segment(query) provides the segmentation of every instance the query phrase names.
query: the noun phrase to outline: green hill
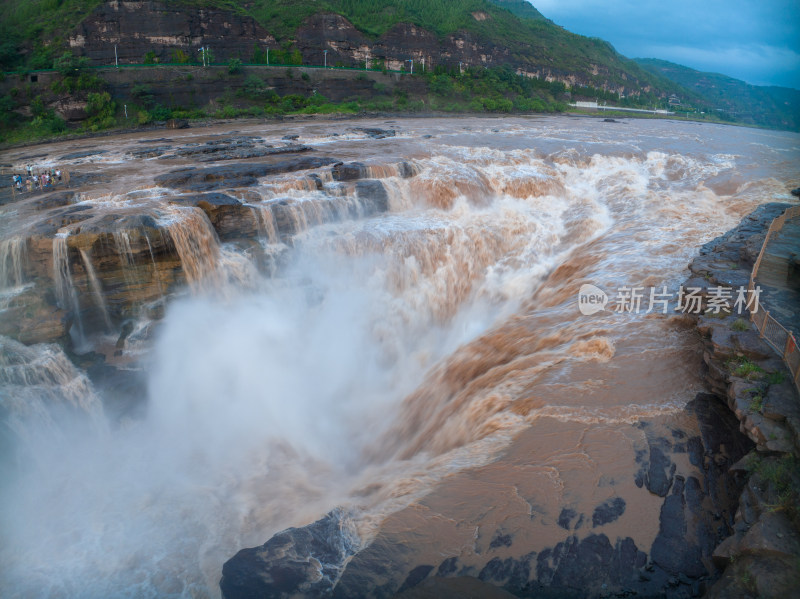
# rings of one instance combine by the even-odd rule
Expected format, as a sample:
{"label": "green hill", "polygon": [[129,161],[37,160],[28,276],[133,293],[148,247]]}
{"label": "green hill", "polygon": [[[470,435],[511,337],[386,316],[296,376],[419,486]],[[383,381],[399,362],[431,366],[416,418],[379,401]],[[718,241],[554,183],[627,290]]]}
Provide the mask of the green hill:
{"label": "green hill", "polygon": [[791,130],[800,130],[800,91],[793,89],[774,86],[755,86],[740,80],[717,73],[701,72],[681,65],[658,59],[635,59],[637,63],[654,74],[664,77],[678,84],[687,90],[693,98],[699,99],[705,108],[737,122]]}
{"label": "green hill", "polygon": [[[331,109],[399,111],[420,110],[517,112],[563,110],[571,100],[591,100],[624,107],[671,108],[668,98],[675,94],[682,101],[678,109],[700,118],[800,130],[800,92],[783,88],[760,88],[725,76],[699,72],[663,61],[627,59],[604,40],[576,35],[546,19],[526,0],[158,0],[135,7],[96,0],[1,0],[0,69],[6,72],[57,68],[61,78],[44,87],[24,74],[0,82],[0,130],[10,131],[34,125],[46,133],[84,126],[107,128],[120,121],[121,106],[134,107],[141,122],[166,119],[170,114],[208,115],[222,104],[229,114],[263,114],[320,109],[307,73],[301,83],[272,82],[283,92],[269,94],[261,75],[251,74],[246,85],[224,91],[212,87],[186,89],[192,102],[174,100],[170,87],[154,76],[153,84],[141,84],[133,72],[128,83],[116,85],[85,68],[115,64],[119,41],[120,65],[178,63],[199,63],[196,39],[213,39],[214,64],[244,63],[298,65],[318,66],[326,46],[328,65],[362,69],[366,47],[375,70],[407,68],[407,62],[429,56],[428,72],[414,71],[414,80],[390,87],[379,81],[330,90]],[[86,104],[86,116],[65,113],[63,106]],[[269,57],[261,47],[271,35]],[[229,22],[241,33],[228,34]],[[202,7],[207,17],[197,18]],[[292,79],[291,69],[283,77]]]}
{"label": "green hill", "polygon": [[[674,91],[675,85],[651,74],[617,53],[606,42],[573,34],[547,21],[534,7],[524,0],[324,0],[165,0],[165,4],[174,6],[223,8],[238,14],[251,16],[283,44],[290,44],[298,28],[309,17],[323,13],[336,13],[342,15],[364,34],[373,39],[384,34],[399,23],[411,23],[434,33],[441,38],[461,31],[473,35],[481,45],[502,46],[510,66],[527,71],[544,73],[553,72],[556,78],[565,79],[572,75],[595,87],[626,87],[631,94],[647,87],[661,94]],[[76,26],[101,4],[102,0],[3,0],[3,17],[0,28],[0,67],[5,71],[21,68],[49,68],[67,47],[67,39]]]}
{"label": "green hill", "polygon": [[531,3],[526,0],[489,0],[494,4],[507,10],[518,17],[523,18],[537,20],[547,20]]}

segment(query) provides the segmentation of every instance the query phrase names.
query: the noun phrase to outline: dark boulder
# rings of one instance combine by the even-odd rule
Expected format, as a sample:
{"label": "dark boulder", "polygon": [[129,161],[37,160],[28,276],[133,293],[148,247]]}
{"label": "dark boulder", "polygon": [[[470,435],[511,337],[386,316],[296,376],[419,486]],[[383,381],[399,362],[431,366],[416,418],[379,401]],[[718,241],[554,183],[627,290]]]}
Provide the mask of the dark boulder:
{"label": "dark boulder", "polygon": [[675,465],[666,454],[669,449],[663,439],[650,441],[649,461],[649,465],[645,479],[645,485],[649,491],[661,497],[665,497],[670,489],[675,471]]}
{"label": "dark boulder", "polygon": [[607,523],[613,522],[619,518],[624,513],[626,505],[625,500],[620,497],[616,497],[606,501],[602,504],[596,507],[593,513],[592,519],[593,527],[600,526]]}
{"label": "dark boulder", "polygon": [[383,184],[377,180],[371,179],[357,182],[355,188],[357,194],[364,211],[364,216],[368,216],[379,213],[387,212],[389,209],[389,199],[388,194]]}
{"label": "dark boulder", "polygon": [[224,241],[240,238],[248,238],[257,236],[258,225],[252,208],[243,204],[240,200],[221,193],[207,193],[172,197],[169,201],[173,204],[198,207],[204,211],[220,239]]}
{"label": "dark boulder", "polygon": [[369,172],[368,168],[365,164],[358,162],[354,162],[345,164],[340,162],[334,165],[332,169],[332,175],[334,180],[339,181],[348,181],[362,179],[369,177]]}
{"label": "dark boulder", "polygon": [[360,133],[362,133],[373,139],[383,139],[389,137],[393,137],[397,134],[394,130],[390,129],[370,128],[365,128],[358,127],[354,128],[350,128],[349,131]]}
{"label": "dark boulder", "polygon": [[321,519],[305,527],[288,529],[275,535],[262,546],[241,550],[223,565],[220,586],[224,599],[277,598],[291,596],[316,597],[330,596],[346,562],[360,547],[361,542],[346,512],[340,509],[335,509]]}

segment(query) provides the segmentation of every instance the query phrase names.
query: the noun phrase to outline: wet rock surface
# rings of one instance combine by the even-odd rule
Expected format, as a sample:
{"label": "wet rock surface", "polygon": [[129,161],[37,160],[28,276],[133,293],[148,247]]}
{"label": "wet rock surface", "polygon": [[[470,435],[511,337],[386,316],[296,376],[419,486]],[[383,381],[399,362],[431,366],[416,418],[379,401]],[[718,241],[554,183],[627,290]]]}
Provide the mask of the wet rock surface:
{"label": "wet rock surface", "polygon": [[155,177],[156,184],[166,187],[188,191],[209,191],[224,188],[245,187],[255,185],[260,177],[317,168],[334,163],[334,159],[308,156],[302,156],[286,160],[270,163],[247,163],[203,168],[189,167],[178,169]]}
{"label": "wet rock surface", "polygon": [[393,137],[396,135],[396,131],[392,129],[371,128],[356,127],[350,128],[347,130],[358,133],[362,133],[373,139],[383,139],[389,137]]}
{"label": "wet rock surface", "polygon": [[174,204],[200,208],[206,215],[221,241],[225,241],[240,238],[252,238],[258,236],[258,222],[252,208],[247,206],[241,201],[228,195],[219,192],[211,193],[174,196],[168,200]]}
{"label": "wet rock surface", "polygon": [[58,160],[64,161],[68,160],[72,160],[104,154],[108,150],[85,150],[87,151],[82,151],[70,153],[60,156]]}
{"label": "wet rock surface", "polygon": [[238,136],[228,138],[211,140],[206,142],[182,145],[175,149],[168,156],[161,156],[161,159],[172,159],[189,157],[198,162],[213,162],[227,160],[245,159],[285,154],[294,154],[312,151],[311,147],[292,143],[278,147],[267,144],[260,138],[253,136]]}
{"label": "wet rock surface", "polygon": [[331,171],[334,180],[339,181],[348,181],[366,178],[369,174],[368,167],[364,164],[359,162],[346,163],[338,163],[334,165]]}
{"label": "wet rock surface", "polygon": [[241,550],[236,556],[224,564],[220,584],[223,595],[228,599],[248,597],[277,598],[298,594],[307,597],[323,597],[330,596],[347,559],[357,551],[360,541],[351,524],[346,513],[340,510],[334,510],[323,518],[303,528],[292,528],[275,535],[261,547]]}
{"label": "wet rock surface", "polygon": [[[797,464],[800,450],[800,398],[782,361],[760,336],[746,313],[742,315],[706,312],[695,317],[705,350],[703,356],[708,386],[727,406],[738,422],[738,427],[757,448],[729,469],[731,474],[746,482],[739,498],[739,506],[731,523],[732,535],[716,544],[712,554],[714,565],[725,570],[718,582],[709,588],[707,596],[716,599],[739,597],[780,597],[797,596],[800,583],[800,517],[795,506],[800,498],[800,469]],[[747,285],[770,223],[786,209],[787,204],[772,203],[763,205],[746,217],[739,226],[704,246],[690,265],[691,278],[684,286],[698,286],[706,299],[711,287]],[[718,429],[704,429],[704,435],[714,435]],[[719,483],[711,489],[719,490]]]}

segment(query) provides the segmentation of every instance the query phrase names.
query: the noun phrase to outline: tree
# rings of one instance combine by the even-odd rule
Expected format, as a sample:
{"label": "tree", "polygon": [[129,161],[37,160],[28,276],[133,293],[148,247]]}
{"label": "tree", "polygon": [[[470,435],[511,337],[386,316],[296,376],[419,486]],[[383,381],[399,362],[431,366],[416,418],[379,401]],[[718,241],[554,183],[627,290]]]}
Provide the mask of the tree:
{"label": "tree", "polygon": [[88,59],[85,57],[75,57],[71,52],[67,51],[54,60],[53,66],[59,73],[65,77],[74,77],[80,74],[81,70],[88,66]]}
{"label": "tree", "polygon": [[239,58],[231,58],[228,63],[228,74],[235,75],[241,72],[241,68],[242,62]]}
{"label": "tree", "polygon": [[91,130],[96,131],[100,129],[111,127],[115,124],[114,114],[116,109],[116,104],[111,98],[108,92],[93,93],[88,93],[86,111],[88,118],[87,125]]}

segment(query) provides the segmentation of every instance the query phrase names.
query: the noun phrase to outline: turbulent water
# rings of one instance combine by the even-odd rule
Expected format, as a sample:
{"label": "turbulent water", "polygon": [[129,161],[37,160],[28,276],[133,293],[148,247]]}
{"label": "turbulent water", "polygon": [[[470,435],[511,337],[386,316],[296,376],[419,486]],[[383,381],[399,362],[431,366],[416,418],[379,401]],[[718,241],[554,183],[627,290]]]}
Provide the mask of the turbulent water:
{"label": "turbulent water", "polygon": [[[506,523],[531,509],[557,515],[559,506],[591,507],[611,494],[629,497],[627,513],[606,530],[648,547],[656,533],[657,498],[636,495],[627,455],[644,442],[637,421],[674,415],[700,390],[697,348],[678,315],[604,312],[584,317],[578,309],[577,289],[590,282],[613,296],[622,286],[676,290],[697,247],[733,226],[745,213],[799,185],[800,137],[794,134],[665,121],[608,122],[558,117],[541,119],[407,119],[369,124],[398,131],[396,136],[376,141],[335,122],[240,126],[238,132],[277,144],[285,134],[295,134],[318,155],[366,163],[389,192],[389,211],[361,218],[358,194],[330,177],[330,168],[261,178],[255,186],[232,193],[249,202],[258,216],[260,248],[221,243],[202,211],[165,203],[170,191],[153,184],[154,176],[192,161],[132,158],[130,152],[153,132],[7,152],[3,160],[21,168],[34,153],[38,164],[103,175],[103,182],[82,188],[80,203],[101,214],[146,214],[168,226],[189,291],[170,295],[163,320],[143,309],[119,366],[141,372],[147,380],[143,412],[111,425],[102,414],[114,397],[113,386],[100,393],[57,345],[24,346],[4,338],[0,382],[9,445],[2,487],[0,585],[4,597],[217,597],[222,563],[243,547],[261,544],[280,529],[307,524],[338,505],[350,513],[363,546],[392,518],[402,539],[429,545],[430,553],[467,542],[452,530],[416,532],[408,507],[459,501],[463,515],[494,509],[482,522]],[[116,336],[100,270],[87,250],[71,265],[64,241],[84,225],[72,223],[61,229],[52,245],[52,279],[59,306],[92,307],[94,321],[75,321],[70,332],[75,349],[104,351],[112,362]],[[37,218],[6,204],[0,227],[0,274],[5,302],[24,286],[20,239]],[[296,232],[291,240],[279,238],[269,205],[288,198]],[[223,126],[174,133],[170,142],[201,142],[230,134]],[[568,533],[544,521],[531,546],[553,544]],[[68,149],[106,149],[95,157],[58,160]],[[131,240],[121,233],[113,238],[121,256],[131,256]],[[86,293],[77,293],[70,276],[78,269],[86,275]]]}

